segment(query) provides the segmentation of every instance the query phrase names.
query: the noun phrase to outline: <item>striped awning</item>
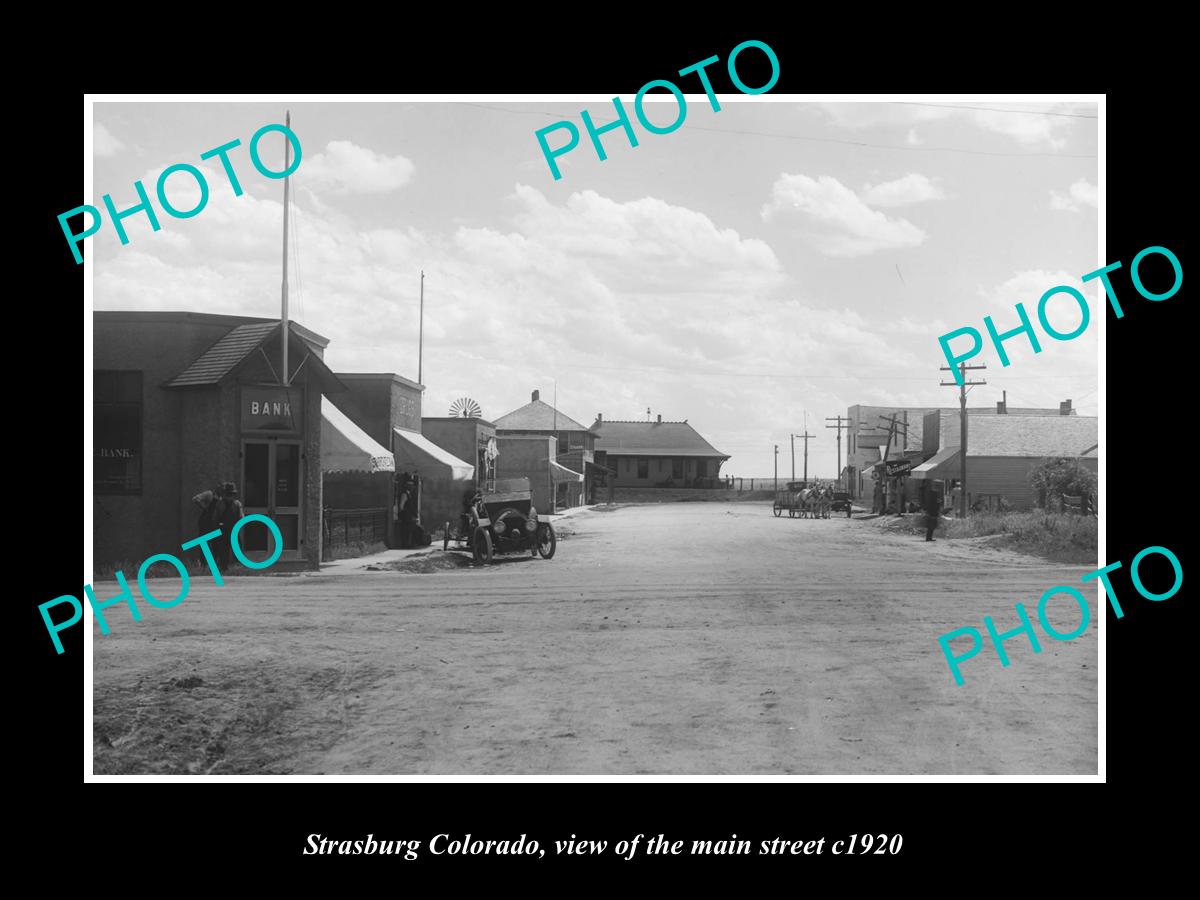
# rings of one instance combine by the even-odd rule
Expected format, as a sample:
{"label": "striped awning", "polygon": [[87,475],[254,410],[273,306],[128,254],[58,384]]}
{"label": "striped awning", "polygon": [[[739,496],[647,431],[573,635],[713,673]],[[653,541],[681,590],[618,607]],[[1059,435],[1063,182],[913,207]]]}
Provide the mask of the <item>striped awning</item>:
{"label": "striped awning", "polygon": [[940,451],[923,463],[912,470],[911,474],[914,479],[942,479],[955,476],[959,449],[955,446]]}
{"label": "striped awning", "polygon": [[321,425],[321,466],[323,472],[395,472],[393,453],[373,439],[326,398],[322,396],[321,403],[322,418]]}
{"label": "striped awning", "polygon": [[585,479],[582,474],[568,468],[552,460],[549,460],[550,470],[554,483],[573,482],[581,482]]}

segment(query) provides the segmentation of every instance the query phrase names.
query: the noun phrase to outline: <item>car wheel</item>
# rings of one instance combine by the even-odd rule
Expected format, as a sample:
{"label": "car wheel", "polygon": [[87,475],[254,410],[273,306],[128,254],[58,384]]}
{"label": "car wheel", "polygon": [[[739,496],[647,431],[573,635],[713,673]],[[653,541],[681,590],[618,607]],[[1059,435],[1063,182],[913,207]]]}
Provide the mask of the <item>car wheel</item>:
{"label": "car wheel", "polygon": [[556,549],[556,536],[552,526],[550,523],[539,524],[537,533],[538,539],[537,551],[543,559],[549,559],[554,556]]}
{"label": "car wheel", "polygon": [[493,558],[493,549],[491,537],[486,528],[478,527],[474,533],[472,545],[474,559],[476,563],[491,563]]}

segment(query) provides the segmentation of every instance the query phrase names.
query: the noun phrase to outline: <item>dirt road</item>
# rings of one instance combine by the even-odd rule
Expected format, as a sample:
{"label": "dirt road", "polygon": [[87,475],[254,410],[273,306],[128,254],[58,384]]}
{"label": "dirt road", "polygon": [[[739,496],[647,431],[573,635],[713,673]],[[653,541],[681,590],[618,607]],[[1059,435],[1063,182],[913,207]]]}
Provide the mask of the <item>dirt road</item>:
{"label": "dirt road", "polygon": [[[231,578],[222,588],[198,578],[187,601],[172,610],[145,608],[141,625],[113,607],[110,636],[95,635],[95,773],[804,774],[1095,774],[1097,766],[1097,616],[1091,589],[1092,625],[1077,641],[1055,643],[1040,633],[1042,652],[1036,656],[1023,636],[1007,642],[1012,665],[1002,669],[990,645],[964,666],[965,686],[955,686],[936,637],[992,615],[1001,631],[1017,626],[1014,601],[1034,610],[1041,592],[1093,568],[1054,564],[964,541],[926,543],[841,518],[820,521],[775,519],[768,505],[674,503],[584,512],[563,521],[566,534],[553,561],[515,557],[492,566],[406,574],[391,572]],[[1078,613],[1066,602],[1052,607],[1052,619],[1064,633],[1078,624]],[[177,579],[153,582],[168,597],[177,593]]]}

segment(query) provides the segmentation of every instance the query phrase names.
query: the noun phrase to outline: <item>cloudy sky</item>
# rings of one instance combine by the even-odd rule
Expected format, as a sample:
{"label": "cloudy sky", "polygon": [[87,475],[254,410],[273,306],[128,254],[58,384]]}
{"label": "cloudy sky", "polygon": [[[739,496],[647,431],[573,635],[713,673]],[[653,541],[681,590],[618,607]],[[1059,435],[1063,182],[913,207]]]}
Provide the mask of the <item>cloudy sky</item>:
{"label": "cloudy sky", "polygon": [[[96,103],[94,129],[94,206],[109,192],[118,210],[136,204],[133,182],[140,177],[152,197],[159,172],[178,161],[199,165],[211,186],[208,206],[190,220],[160,215],[162,229],[153,233],[141,214],[125,221],[131,243],[121,246],[110,223],[86,243],[95,260],[94,301],[97,309],[163,309],[278,317],[283,185],[255,172],[246,149],[253,132],[290,111],[304,154],[292,181],[291,303],[292,317],[331,340],[325,356],[334,371],[391,371],[416,379],[419,271],[426,271],[424,413],[443,416],[456,397],[472,396],[493,419],[526,402],[533,388],[587,426],[599,411],[608,419],[687,419],[731,460],[722,471],[744,476],[772,474],[772,444],[779,443],[781,472],[789,467],[789,433],[811,431],[809,474],[835,475],[836,443],[824,420],[856,404],[953,405],[957,392],[941,386],[939,335],[992,314],[1002,331],[1018,324],[1013,304],[1023,300],[1033,318],[1040,295],[1108,262],[1097,258],[1097,123],[1095,105],[1074,103],[825,104],[722,97],[719,113],[701,95],[689,98],[686,122],[670,135],[651,135],[633,120],[640,145],[633,149],[619,129],[602,136],[609,159],[600,162],[587,140],[558,160],[563,178],[555,181],[533,136],[537,129],[590,110],[597,125],[611,120],[611,102],[316,103]],[[1042,337],[1043,352],[1034,356],[1024,338],[1009,342],[1010,368],[985,347],[988,386],[973,389],[971,404],[992,405],[1006,389],[1011,406],[1046,406],[1071,397],[1083,415],[1097,413],[1097,290],[1087,288],[1094,322],[1082,337],[1064,344]],[[246,193],[236,197],[217,160],[201,163],[200,153],[236,138],[243,143],[228,156]],[[197,202],[196,183],[184,172],[167,180],[167,199],[183,210]],[[1059,331],[1073,331],[1080,312],[1060,297],[1049,316]],[[262,143],[264,163],[282,170],[283,138],[276,132]],[[651,120],[667,125],[676,113],[673,102],[647,105]]]}

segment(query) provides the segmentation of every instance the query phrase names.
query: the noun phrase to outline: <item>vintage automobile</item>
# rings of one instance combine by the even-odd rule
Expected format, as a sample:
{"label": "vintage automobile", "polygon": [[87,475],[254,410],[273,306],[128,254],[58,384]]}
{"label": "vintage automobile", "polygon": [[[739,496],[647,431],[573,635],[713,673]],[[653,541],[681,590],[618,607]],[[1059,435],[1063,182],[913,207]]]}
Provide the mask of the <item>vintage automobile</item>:
{"label": "vintage automobile", "polygon": [[852,514],[851,499],[849,492],[839,491],[834,491],[831,508],[833,512],[845,511],[847,518],[850,518]]}
{"label": "vintage automobile", "polygon": [[494,555],[529,551],[531,556],[539,555],[544,559],[553,558],[556,548],[556,536],[551,522],[540,520],[534,507],[527,478],[497,480],[493,490],[485,491],[474,489],[464,494],[464,508],[454,537],[448,521],[445,526],[443,550],[470,550],[476,563],[491,563]]}

